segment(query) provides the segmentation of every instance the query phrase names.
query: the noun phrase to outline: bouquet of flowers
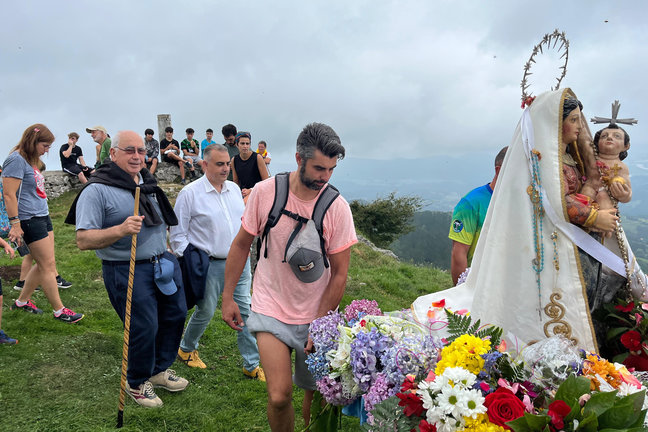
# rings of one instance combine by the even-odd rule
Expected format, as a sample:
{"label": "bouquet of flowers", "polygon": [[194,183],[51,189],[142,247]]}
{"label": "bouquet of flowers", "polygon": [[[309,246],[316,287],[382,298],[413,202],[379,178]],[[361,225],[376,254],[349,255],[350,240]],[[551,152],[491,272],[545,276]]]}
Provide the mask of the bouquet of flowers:
{"label": "bouquet of flowers", "polygon": [[376,404],[396,394],[406,376],[411,375],[423,379],[436,362],[442,343],[430,336],[417,324],[408,320],[406,315],[398,313],[384,315],[375,301],[363,300],[354,300],[345,309],[343,314],[332,311],[327,315],[311,322],[310,333],[316,351],[308,356],[307,364],[317,383],[317,388],[327,402],[333,405],[347,405],[362,397],[365,411],[370,412]]}

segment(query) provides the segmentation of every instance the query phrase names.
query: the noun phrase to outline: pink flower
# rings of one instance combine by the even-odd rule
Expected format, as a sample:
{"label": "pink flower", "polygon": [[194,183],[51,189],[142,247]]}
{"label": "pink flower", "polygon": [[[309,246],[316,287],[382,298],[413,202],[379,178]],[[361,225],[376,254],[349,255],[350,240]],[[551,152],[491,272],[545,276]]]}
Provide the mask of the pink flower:
{"label": "pink flower", "polygon": [[635,317],[636,325],[638,326],[643,319],[643,316],[641,314],[637,313],[635,313]]}
{"label": "pink flower", "polygon": [[515,383],[511,385],[508,381],[502,378],[501,377],[498,381],[498,385],[509,390],[515,395],[518,391],[519,387],[519,383]]}

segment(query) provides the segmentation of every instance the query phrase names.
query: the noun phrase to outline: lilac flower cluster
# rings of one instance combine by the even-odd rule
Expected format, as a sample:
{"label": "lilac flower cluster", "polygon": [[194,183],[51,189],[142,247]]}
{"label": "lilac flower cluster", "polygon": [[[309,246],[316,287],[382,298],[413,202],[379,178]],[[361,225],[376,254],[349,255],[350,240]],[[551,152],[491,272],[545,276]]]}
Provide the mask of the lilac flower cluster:
{"label": "lilac flower cluster", "polygon": [[317,388],[327,402],[333,405],[340,406],[348,405],[357,398],[347,394],[344,391],[341,383],[339,380],[333,379],[328,376],[325,376],[316,382]]}
{"label": "lilac flower cluster", "polygon": [[395,395],[399,390],[399,386],[389,382],[384,373],[377,373],[372,385],[364,396],[364,406],[366,411],[370,412],[375,405]]}
{"label": "lilac flower cluster", "polygon": [[372,328],[370,332],[359,332],[356,336],[355,340],[351,343],[351,368],[355,379],[360,389],[364,392],[368,390],[377,373],[380,368],[379,360],[394,342],[391,338],[379,332],[376,328]]}
{"label": "lilac flower cluster", "polygon": [[368,315],[373,315],[382,316],[383,314],[376,301],[372,300],[360,299],[362,300],[353,300],[345,309],[344,313],[344,317],[351,327],[363,316]]}

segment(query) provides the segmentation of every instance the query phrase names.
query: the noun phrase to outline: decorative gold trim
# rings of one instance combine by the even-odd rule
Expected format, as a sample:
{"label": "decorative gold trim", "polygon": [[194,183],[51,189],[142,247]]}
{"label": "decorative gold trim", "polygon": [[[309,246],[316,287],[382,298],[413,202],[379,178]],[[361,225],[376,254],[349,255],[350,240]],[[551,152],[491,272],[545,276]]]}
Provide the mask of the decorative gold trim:
{"label": "decorative gold trim", "polygon": [[563,320],[565,313],[565,307],[558,302],[562,297],[562,295],[558,293],[552,293],[550,296],[550,301],[544,308],[545,313],[551,320],[543,325],[544,335],[548,338],[557,335],[562,335],[571,340],[574,344],[578,346],[578,339],[572,336],[572,327],[567,321]]}

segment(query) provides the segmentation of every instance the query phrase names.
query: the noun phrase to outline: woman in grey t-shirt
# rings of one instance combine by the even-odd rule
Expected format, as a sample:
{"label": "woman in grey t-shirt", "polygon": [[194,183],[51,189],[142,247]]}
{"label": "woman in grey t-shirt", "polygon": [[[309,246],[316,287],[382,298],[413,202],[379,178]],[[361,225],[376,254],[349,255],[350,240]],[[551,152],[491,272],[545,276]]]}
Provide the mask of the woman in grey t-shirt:
{"label": "woman in grey t-shirt", "polygon": [[11,227],[8,238],[19,245],[23,243],[27,245],[36,264],[29,272],[25,280],[25,284],[18,299],[12,304],[11,309],[19,309],[36,314],[43,314],[30,299],[36,287],[40,285],[53,308],[55,318],[68,323],[76,322],[83,318],[83,314],[76,313],[63,305],[60,298],[56,279],[57,275],[54,254],[54,236],[44,186],[44,178],[40,171],[44,169],[44,164],[39,158],[48,151],[54,141],[53,133],[44,124],[34,124],[25,130],[20,141],[4,162],[2,174],[3,186],[3,194]]}

